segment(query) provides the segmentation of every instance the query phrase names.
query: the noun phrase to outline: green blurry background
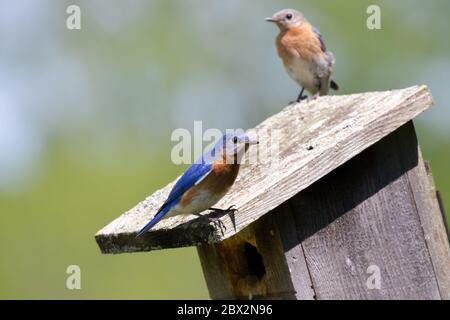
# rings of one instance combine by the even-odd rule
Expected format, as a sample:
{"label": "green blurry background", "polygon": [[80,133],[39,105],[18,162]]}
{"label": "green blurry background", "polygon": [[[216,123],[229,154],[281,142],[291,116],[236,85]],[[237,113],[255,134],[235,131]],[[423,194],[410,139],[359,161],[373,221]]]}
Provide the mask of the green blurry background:
{"label": "green blurry background", "polygon": [[[263,18],[282,8],[291,7],[302,10],[324,35],[329,47],[337,57],[335,77],[342,89],[340,94],[405,87],[416,84],[430,85],[437,106],[419,117],[416,123],[425,158],[430,161],[438,188],[442,191],[446,203],[450,206],[450,138],[448,96],[450,81],[449,0],[362,1],[358,0],[298,1],[122,0],[50,1],[38,0],[0,0],[0,298],[209,298],[195,249],[191,248],[112,256],[101,255],[93,238],[96,231],[154,191],[176,177],[186,167],[173,165],[170,160],[170,133],[176,128],[193,128],[193,120],[204,120],[203,128],[248,128],[277,112],[298,94],[297,86],[285,74],[274,48],[275,27],[264,22]],[[82,31],[70,31],[65,28],[66,6],[77,3],[82,9]],[[366,27],[366,7],[374,2],[382,7],[382,31],[369,31]],[[66,267],[72,264],[80,265],[82,273],[82,290],[66,290]]]}

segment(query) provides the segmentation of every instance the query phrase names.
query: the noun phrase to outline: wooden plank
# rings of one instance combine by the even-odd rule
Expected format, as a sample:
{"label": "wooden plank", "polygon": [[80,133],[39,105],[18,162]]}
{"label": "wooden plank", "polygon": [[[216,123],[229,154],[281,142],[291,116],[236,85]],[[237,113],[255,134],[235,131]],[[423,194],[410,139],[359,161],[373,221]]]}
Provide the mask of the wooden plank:
{"label": "wooden plank", "polygon": [[428,166],[423,160],[420,148],[418,148],[419,165],[407,173],[410,183],[410,187],[416,203],[417,209],[423,230],[426,242],[431,258],[439,287],[441,298],[446,300],[450,300],[450,248],[448,236],[443,215],[442,214],[433,178]]}
{"label": "wooden plank", "polygon": [[[408,124],[398,130],[299,194],[291,200],[296,210],[295,221],[298,236],[302,243],[317,299],[440,299],[440,294],[435,273],[425,239],[418,213],[422,208],[417,207],[409,178],[413,175],[416,167],[424,165],[417,153],[417,143],[412,125]],[[380,269],[381,281],[381,289],[371,289],[365,284],[370,275],[366,272],[371,265]],[[424,181],[418,176],[417,184]]]}
{"label": "wooden plank", "polygon": [[280,234],[274,219],[274,214],[270,214],[260,219],[255,225],[256,226],[250,228],[255,235],[256,241],[256,248],[263,258],[264,266],[266,271],[265,278],[267,289],[263,298],[276,299],[296,299],[296,292],[291,279],[291,271],[284,254],[283,246],[280,240]]}
{"label": "wooden plank", "polygon": [[[220,218],[221,224],[213,224],[204,219],[175,217],[162,222],[142,238],[135,239],[136,233],[156,212],[167,196],[173,184],[158,191],[99,231],[95,237],[103,253],[115,253],[150,250],[218,242],[228,238],[235,234],[349,160],[422,112],[432,105],[431,95],[426,86],[417,86],[406,89],[383,92],[366,93],[343,96],[333,96],[323,97],[314,101],[291,105],[247,133],[255,135],[260,139],[259,152],[271,154],[258,160],[258,164],[244,165],[235,184],[227,195],[216,206],[225,208],[235,204],[239,209],[234,221],[227,215]],[[274,137],[278,138],[279,144],[269,144]]]}
{"label": "wooden plank", "polygon": [[212,299],[230,299],[234,298],[234,293],[231,282],[228,279],[225,267],[226,262],[219,253],[218,250],[217,245],[211,244],[204,244],[197,247],[197,249],[201,263],[204,277],[208,287],[209,294]]}
{"label": "wooden plank", "polygon": [[274,223],[278,227],[281,243],[282,243],[286,261],[290,272],[289,277],[295,290],[296,300],[314,300],[316,297],[313,285],[304,254],[303,246],[297,234],[294,215],[296,211],[291,200],[283,204],[269,214],[273,215]]}

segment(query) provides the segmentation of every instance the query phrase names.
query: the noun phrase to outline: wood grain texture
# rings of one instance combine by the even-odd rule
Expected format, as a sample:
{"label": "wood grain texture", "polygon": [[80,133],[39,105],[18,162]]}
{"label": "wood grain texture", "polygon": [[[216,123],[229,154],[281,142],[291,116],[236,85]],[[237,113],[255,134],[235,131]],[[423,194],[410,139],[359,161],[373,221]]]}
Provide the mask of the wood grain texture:
{"label": "wood grain texture", "polygon": [[[233,220],[227,215],[220,218],[220,223],[212,223],[206,219],[191,217],[184,218],[176,217],[163,221],[143,237],[136,239],[135,235],[142,226],[150,220],[164,201],[174,183],[158,191],[99,231],[95,236],[102,253],[116,253],[151,250],[214,243],[227,239],[234,235],[335,169],[348,161],[431,106],[432,102],[431,95],[426,86],[416,86],[407,89],[382,92],[364,93],[345,96],[329,96],[320,98],[314,101],[291,105],[247,133],[260,139],[259,153],[270,152],[270,156],[260,158],[257,164],[243,166],[236,182],[229,192],[216,206],[226,208],[235,204],[239,209]],[[274,144],[268,145],[275,136],[281,142],[276,149]]]}
{"label": "wood grain texture", "polygon": [[[407,124],[372,147],[323,178],[291,200],[296,211],[295,222],[298,236],[301,241],[317,299],[441,299],[433,258],[430,254],[420,217],[430,215],[441,216],[421,206],[417,206],[412,184],[422,185],[428,182],[428,178],[421,176],[411,179],[424,164],[419,156],[417,142],[412,124]],[[380,289],[369,289],[366,283],[370,275],[367,271],[370,265],[380,269],[381,283]],[[442,250],[440,254],[448,255],[449,251]]]}
{"label": "wood grain texture", "polygon": [[302,242],[298,235],[294,216],[297,211],[295,210],[292,199],[278,207],[269,214],[273,216],[274,225],[278,232],[283,247],[284,257],[289,269],[289,274],[285,276],[290,278],[295,291],[295,296],[297,300],[314,300],[316,297],[312,281],[310,272],[307,265]]}
{"label": "wood grain texture", "polygon": [[[445,221],[445,215],[440,211],[444,209],[439,202],[438,195],[431,172],[427,164],[423,160],[420,148],[418,148],[419,165],[408,173],[408,178],[410,182],[410,186],[417,209],[423,230],[424,236],[436,276],[440,293],[442,299],[450,300],[450,246]],[[405,148],[405,143],[401,145]]]}

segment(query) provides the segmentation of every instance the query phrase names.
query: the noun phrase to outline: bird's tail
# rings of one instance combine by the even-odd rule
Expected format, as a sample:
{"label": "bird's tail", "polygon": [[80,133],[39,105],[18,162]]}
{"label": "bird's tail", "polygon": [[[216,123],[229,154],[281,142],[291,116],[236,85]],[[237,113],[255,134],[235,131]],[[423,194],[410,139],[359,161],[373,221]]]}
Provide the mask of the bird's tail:
{"label": "bird's tail", "polygon": [[330,85],[331,89],[336,90],[336,91],[339,90],[339,87],[337,83],[333,80],[331,80]]}
{"label": "bird's tail", "polygon": [[162,219],[171,208],[171,206],[167,205],[161,208],[151,221],[146,224],[138,233],[136,236],[136,238],[141,236],[147,232],[149,230]]}

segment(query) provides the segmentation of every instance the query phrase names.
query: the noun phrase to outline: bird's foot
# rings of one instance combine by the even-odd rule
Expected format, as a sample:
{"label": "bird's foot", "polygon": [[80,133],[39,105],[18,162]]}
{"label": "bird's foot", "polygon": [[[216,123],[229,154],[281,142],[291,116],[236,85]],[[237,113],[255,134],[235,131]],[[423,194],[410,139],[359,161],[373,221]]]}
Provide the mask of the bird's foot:
{"label": "bird's foot", "polygon": [[212,211],[212,213],[224,215],[224,214],[228,214],[237,212],[239,210],[237,210],[235,205],[233,205],[226,209],[212,208],[210,208],[208,209]]}
{"label": "bird's foot", "polygon": [[220,216],[210,216],[214,214],[214,211],[213,213],[204,215],[200,214],[195,214],[206,223],[208,224],[212,223],[216,229],[219,229],[222,234],[223,236],[226,230],[225,224],[220,220],[220,217],[224,214],[220,214]]}
{"label": "bird's foot", "polygon": [[296,104],[297,103],[301,103],[303,101],[308,99],[308,96],[306,95],[301,95],[303,96],[296,98],[298,99],[294,101],[290,101],[289,104],[290,105]]}
{"label": "bird's foot", "polygon": [[222,236],[225,234],[226,228],[226,227],[223,221],[220,220],[220,218],[215,218],[207,217],[208,221],[208,222],[212,223],[215,228],[221,232]]}
{"label": "bird's foot", "polygon": [[304,100],[308,99],[308,96],[306,95],[302,95],[298,97],[296,101],[298,103],[299,103]]}
{"label": "bird's foot", "polygon": [[220,229],[223,235],[226,228],[224,224],[220,218],[225,215],[227,214],[229,215],[234,227],[235,230],[236,228],[235,217],[235,213],[239,210],[233,205],[226,209],[212,208],[209,209],[212,211],[207,217],[208,220],[214,224],[214,226],[220,228]]}
{"label": "bird's foot", "polygon": [[303,94],[305,90],[305,89],[303,86],[295,102],[291,102],[291,104],[298,103],[299,103],[304,100],[308,98],[308,96],[307,95],[303,95]]}

